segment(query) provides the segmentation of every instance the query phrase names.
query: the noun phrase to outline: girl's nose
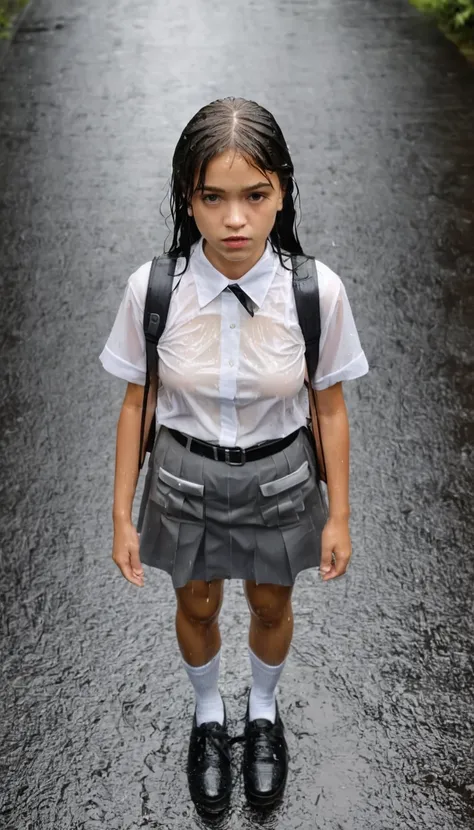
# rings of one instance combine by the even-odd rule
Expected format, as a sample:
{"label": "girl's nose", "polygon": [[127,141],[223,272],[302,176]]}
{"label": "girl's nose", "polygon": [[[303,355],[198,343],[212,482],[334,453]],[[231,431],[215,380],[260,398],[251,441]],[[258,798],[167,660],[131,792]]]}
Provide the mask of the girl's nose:
{"label": "girl's nose", "polygon": [[225,221],[226,226],[233,229],[239,229],[244,226],[246,222],[245,218],[244,213],[241,206],[237,204],[233,205],[230,205]]}

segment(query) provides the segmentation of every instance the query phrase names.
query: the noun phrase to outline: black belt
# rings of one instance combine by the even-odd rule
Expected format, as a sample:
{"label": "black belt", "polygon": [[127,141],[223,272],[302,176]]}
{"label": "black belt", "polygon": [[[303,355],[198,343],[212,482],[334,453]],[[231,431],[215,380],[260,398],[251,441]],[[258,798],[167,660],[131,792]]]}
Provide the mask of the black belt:
{"label": "black belt", "polygon": [[300,430],[299,429],[287,436],[279,440],[263,442],[252,447],[245,449],[238,447],[223,447],[206,442],[187,436],[176,430],[169,429],[170,434],[182,445],[187,447],[190,451],[211,459],[222,461],[232,465],[242,465],[249,461],[254,461],[263,458],[279,451],[287,447],[294,441]]}

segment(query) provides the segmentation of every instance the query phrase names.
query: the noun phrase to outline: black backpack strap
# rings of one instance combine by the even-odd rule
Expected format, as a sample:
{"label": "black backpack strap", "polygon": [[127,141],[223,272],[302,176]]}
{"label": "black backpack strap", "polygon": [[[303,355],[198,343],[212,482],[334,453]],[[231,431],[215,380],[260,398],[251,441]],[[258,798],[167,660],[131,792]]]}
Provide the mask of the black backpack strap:
{"label": "black backpack strap", "polygon": [[[320,315],[320,300],[317,267],[314,258],[292,255],[293,277],[293,287],[298,318],[305,342],[306,350],[305,355],[308,373],[308,382],[305,381],[308,391],[308,401],[309,405],[308,420],[309,433],[313,443],[320,479],[327,482],[326,465],[317,409],[316,397],[312,389],[311,378],[315,376],[319,360],[321,326]],[[313,434],[316,428],[317,435]]]}
{"label": "black backpack strap", "polygon": [[317,268],[314,258],[292,255],[293,277],[293,287],[298,318],[305,342],[306,350],[306,356],[309,378],[314,377],[318,365],[321,328],[320,315],[320,303]]}
{"label": "black backpack strap", "polygon": [[175,270],[176,260],[165,255],[153,259],[151,267],[144,310],[143,325],[146,348],[146,375],[143,402],[140,434],[139,469],[141,469],[146,452],[152,452],[156,431],[155,417],[153,417],[146,439],[146,448],[144,454],[145,428],[147,404],[151,378],[157,377],[158,371],[158,364],[157,345],[165,327],[171,298],[173,278]]}

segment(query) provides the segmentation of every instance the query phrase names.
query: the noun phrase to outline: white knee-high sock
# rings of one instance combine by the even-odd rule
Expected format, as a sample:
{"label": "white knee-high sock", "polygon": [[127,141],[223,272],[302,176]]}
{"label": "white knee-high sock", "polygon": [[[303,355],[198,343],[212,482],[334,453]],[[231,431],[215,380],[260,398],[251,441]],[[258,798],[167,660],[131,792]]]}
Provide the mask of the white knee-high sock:
{"label": "white knee-high sock", "polygon": [[249,648],[249,654],[252,671],[253,682],[249,698],[249,720],[251,721],[260,718],[266,719],[274,723],[276,716],[276,687],[279,680],[286,661],[285,659],[280,665],[275,666],[267,665]]}
{"label": "white knee-high sock", "polygon": [[218,683],[220,659],[220,650],[210,662],[202,666],[196,667],[190,666],[183,660],[184,666],[194,690],[196,698],[196,720],[198,727],[203,723],[217,722],[223,725],[224,721],[224,707],[222,699],[218,689]]}

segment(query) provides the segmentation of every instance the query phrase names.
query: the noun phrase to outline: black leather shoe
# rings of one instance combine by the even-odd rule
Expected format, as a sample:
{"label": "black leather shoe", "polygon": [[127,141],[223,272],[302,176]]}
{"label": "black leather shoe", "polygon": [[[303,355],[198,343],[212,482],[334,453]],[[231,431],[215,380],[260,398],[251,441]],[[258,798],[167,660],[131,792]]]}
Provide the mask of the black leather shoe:
{"label": "black leather shoe", "polygon": [[197,806],[210,813],[219,813],[228,807],[231,791],[231,756],[230,745],[225,714],[223,726],[216,722],[207,723],[197,726],[196,715],[194,715],[189,747],[187,770],[189,790],[192,800]]}
{"label": "black leather shoe", "polygon": [[284,727],[280,717],[277,704],[275,724],[265,719],[248,720],[249,711],[247,706],[245,730],[245,743],[243,759],[243,773],[245,792],[248,801],[253,805],[259,807],[270,806],[280,799],[283,794],[286,782],[288,770],[288,749],[284,733]]}

